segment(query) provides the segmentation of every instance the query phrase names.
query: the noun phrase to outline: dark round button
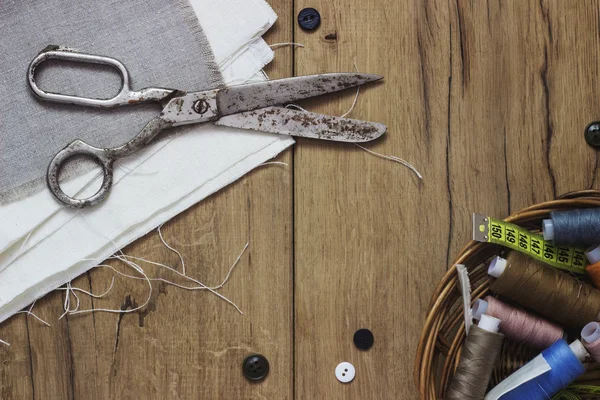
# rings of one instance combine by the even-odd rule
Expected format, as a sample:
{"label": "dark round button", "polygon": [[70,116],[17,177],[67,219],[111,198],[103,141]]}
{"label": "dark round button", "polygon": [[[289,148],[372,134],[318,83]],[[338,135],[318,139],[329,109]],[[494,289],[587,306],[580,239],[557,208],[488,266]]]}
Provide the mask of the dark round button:
{"label": "dark round button", "polygon": [[255,354],[249,356],[244,359],[242,367],[244,376],[248,379],[254,381],[258,381],[264,379],[267,375],[269,371],[269,364],[266,358],[259,354]]}
{"label": "dark round button", "polygon": [[320,24],[321,18],[319,13],[316,9],[312,8],[303,8],[298,15],[298,22],[301,28],[308,30],[313,30],[317,28]]}
{"label": "dark round button", "polygon": [[591,123],[586,127],[585,132],[585,138],[588,144],[593,147],[600,148],[600,122],[596,121]]}
{"label": "dark round button", "polygon": [[362,350],[368,350],[373,345],[374,341],[374,337],[372,333],[369,329],[360,329],[355,332],[354,337],[354,343],[356,347]]}

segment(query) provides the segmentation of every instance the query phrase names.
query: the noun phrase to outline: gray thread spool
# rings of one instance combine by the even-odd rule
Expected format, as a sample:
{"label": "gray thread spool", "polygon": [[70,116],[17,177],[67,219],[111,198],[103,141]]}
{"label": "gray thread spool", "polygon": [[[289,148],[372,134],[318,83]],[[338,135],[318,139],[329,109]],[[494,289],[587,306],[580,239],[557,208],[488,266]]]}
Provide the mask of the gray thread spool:
{"label": "gray thread spool", "polygon": [[600,243],[600,208],[593,208],[591,209],[581,209],[562,211],[554,211],[550,213],[551,219],[545,219],[543,222],[543,231],[544,239],[559,245],[592,246]]}

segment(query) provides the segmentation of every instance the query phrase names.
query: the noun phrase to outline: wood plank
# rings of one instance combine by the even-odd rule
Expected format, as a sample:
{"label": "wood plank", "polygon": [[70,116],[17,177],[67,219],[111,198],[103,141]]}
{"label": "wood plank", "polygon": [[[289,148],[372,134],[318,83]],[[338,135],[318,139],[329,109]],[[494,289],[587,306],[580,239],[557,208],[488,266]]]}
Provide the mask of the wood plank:
{"label": "wood plank", "polygon": [[[165,224],[162,231],[166,240],[180,251],[186,262],[187,272],[208,285],[219,284],[248,240],[250,245],[230,279],[220,292],[236,303],[245,312],[242,317],[233,307],[206,291],[189,292],[155,281],[149,305],[140,310],[122,315],[103,313],[68,316],[57,322],[63,307],[64,294],[55,292],[38,301],[33,311],[51,323],[51,329],[19,314],[0,327],[0,338],[11,338],[11,348],[0,346],[0,398],[5,399],[84,399],[133,398],[163,399],[217,398],[246,399],[269,398],[292,398],[292,245],[292,157],[290,150],[278,158],[291,166],[267,166],[259,168],[229,187],[197,205]],[[132,309],[144,303],[148,295],[147,282],[116,277],[114,290],[103,299],[92,299],[82,295],[80,308]],[[178,256],[167,249],[154,231],[125,249],[123,253],[181,268]],[[291,2],[282,0],[273,0],[271,4],[280,17],[275,27],[265,37],[268,42],[288,42],[292,39]],[[270,362],[271,370],[266,380],[259,384],[251,384],[242,376],[241,363],[246,356],[254,352],[264,354]],[[74,281],[74,286],[100,293],[106,290],[114,274],[109,269],[96,269]],[[289,76],[292,72],[292,52],[290,48],[277,49],[277,58],[266,70],[274,78]],[[143,264],[147,272],[172,281],[175,274]],[[136,275],[117,261],[109,261],[111,265],[126,273]]]}
{"label": "wood plank", "polygon": [[[297,398],[357,399],[366,398],[416,398],[411,372],[416,343],[430,293],[446,266],[448,233],[450,227],[446,169],[448,120],[447,111],[449,65],[449,24],[447,4],[414,2],[344,0],[307,2],[296,0],[296,12],[305,6],[316,5],[323,18],[320,30],[312,34],[296,29],[296,40],[307,45],[296,53],[298,75],[328,71],[351,71],[355,60],[360,71],[385,75],[384,83],[362,89],[351,117],[387,123],[389,129],[384,139],[367,145],[373,151],[402,157],[415,165],[425,176],[421,182],[408,168],[373,156],[350,145],[327,145],[305,141],[297,144],[295,156],[296,352]],[[334,99],[310,103],[307,108],[336,115],[346,112],[355,93],[350,91]],[[375,346],[367,352],[356,350],[352,340],[354,332],[360,328],[369,328],[375,336]],[[342,361],[351,362],[357,369],[356,379],[349,385],[339,384],[334,375],[335,366]]]}
{"label": "wood plank", "polygon": [[[11,348],[0,347],[0,398],[249,398],[291,398],[295,380],[295,398],[416,398],[411,372],[416,343],[431,291],[456,252],[470,237],[470,214],[475,211],[500,216],[567,191],[598,186],[597,153],[585,145],[582,133],[587,122],[600,118],[600,105],[596,95],[598,72],[598,2],[568,3],[559,1],[485,2],[398,2],[390,0],[296,0],[293,11],[291,1],[271,1],[280,18],[269,42],[291,41],[291,30],[306,48],[296,50],[296,74],[352,70],[354,60],[361,71],[385,74],[385,83],[363,89],[351,117],[385,122],[390,127],[385,139],[366,146],[381,153],[400,156],[413,163],[425,175],[422,182],[400,165],[373,157],[351,146],[301,140],[294,153],[295,227],[292,227],[292,176],[286,167],[263,167],[165,225],[165,238],[183,251],[190,273],[208,283],[219,282],[249,236],[251,245],[222,293],[238,303],[247,315],[240,317],[231,307],[210,294],[185,292],[163,285],[155,285],[150,305],[142,311],[121,316],[101,313],[55,320],[62,310],[63,295],[55,292],[36,303],[35,312],[53,325],[50,329],[20,314],[0,326],[0,339],[11,339]],[[106,299],[81,298],[81,307],[131,308],[143,303],[148,292],[144,283],[118,279],[114,291]],[[271,360],[271,375],[262,385],[250,385],[241,377],[240,364],[245,355],[256,350]],[[177,265],[178,257],[164,248],[154,232],[126,249],[125,253]],[[310,109],[335,115],[343,114],[353,101],[353,91],[305,104]],[[292,19],[305,5],[318,8],[324,20],[316,33],[292,28]],[[108,270],[96,270],[76,280],[73,285],[99,293],[106,288],[111,276]],[[375,332],[375,347],[366,353],[354,349],[351,334],[363,326]],[[279,49],[270,76],[289,76],[292,72],[291,49]],[[338,383],[332,372],[341,360],[354,363],[358,376],[349,386]],[[295,239],[295,349],[292,355],[292,235]],[[281,159],[293,165],[289,151]]]}
{"label": "wood plank", "polygon": [[[307,46],[296,51],[296,70],[299,75],[317,72],[350,70],[355,59],[361,71],[384,74],[385,83],[363,90],[351,117],[384,122],[390,127],[385,139],[367,146],[372,150],[405,158],[421,170],[425,179],[420,183],[406,169],[345,146],[300,141],[295,150],[295,219],[296,397],[338,399],[381,398],[416,398],[417,394],[412,381],[412,360],[431,291],[460,247],[470,239],[471,213],[482,212],[499,217],[523,207],[572,190],[597,186],[597,154],[583,141],[583,128],[600,114],[596,93],[598,77],[598,2],[525,1],[508,3],[499,1],[401,2],[386,0],[296,0],[295,12],[312,5],[322,13],[322,27],[314,33],[296,29],[296,40]],[[323,101],[305,103],[309,109],[339,115],[351,104],[353,92]],[[375,334],[375,346],[368,352],[357,351],[351,341],[355,329],[369,327]],[[342,385],[334,378],[333,370],[340,361],[350,361],[357,367],[357,377],[350,385]]]}

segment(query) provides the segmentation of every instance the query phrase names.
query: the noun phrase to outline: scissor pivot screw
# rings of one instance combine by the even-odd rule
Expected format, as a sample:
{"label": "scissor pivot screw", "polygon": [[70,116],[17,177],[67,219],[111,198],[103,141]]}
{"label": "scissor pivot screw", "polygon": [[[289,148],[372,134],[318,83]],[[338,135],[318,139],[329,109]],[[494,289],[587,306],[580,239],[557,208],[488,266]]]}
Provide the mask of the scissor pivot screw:
{"label": "scissor pivot screw", "polygon": [[193,106],[194,111],[199,114],[203,114],[209,109],[209,105],[207,101],[203,99],[196,101]]}

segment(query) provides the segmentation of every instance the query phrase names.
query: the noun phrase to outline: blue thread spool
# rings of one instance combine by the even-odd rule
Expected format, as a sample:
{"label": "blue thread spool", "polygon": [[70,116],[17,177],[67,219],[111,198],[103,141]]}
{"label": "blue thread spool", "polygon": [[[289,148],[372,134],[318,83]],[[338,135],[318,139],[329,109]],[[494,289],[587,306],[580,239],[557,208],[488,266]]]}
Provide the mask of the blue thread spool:
{"label": "blue thread spool", "polygon": [[[519,386],[511,391],[500,397],[500,400],[544,400],[549,399],[573,382],[576,378],[585,372],[585,368],[580,360],[585,358],[585,351],[579,341],[575,341],[570,347],[563,339],[561,339],[542,352],[542,356],[550,366],[551,370]],[[519,374],[518,370],[515,374]]]}
{"label": "blue thread spool", "polygon": [[590,246],[600,243],[600,208],[592,208],[590,209],[580,209],[561,211],[554,211],[550,213],[551,219],[543,219],[543,231],[544,239],[552,242],[558,245]]}

